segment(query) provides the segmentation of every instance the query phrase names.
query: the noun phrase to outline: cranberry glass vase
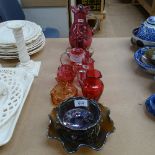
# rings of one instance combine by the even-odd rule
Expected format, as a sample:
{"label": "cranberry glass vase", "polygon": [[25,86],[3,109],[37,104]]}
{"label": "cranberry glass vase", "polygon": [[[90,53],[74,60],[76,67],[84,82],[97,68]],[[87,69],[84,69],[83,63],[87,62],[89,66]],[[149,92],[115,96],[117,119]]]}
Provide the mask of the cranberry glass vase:
{"label": "cranberry glass vase", "polygon": [[73,68],[74,67],[68,64],[64,64],[62,65],[58,68],[57,75],[57,81],[61,81],[67,83],[72,83],[75,77],[75,73]]}
{"label": "cranberry glass vase", "polygon": [[77,7],[72,6],[71,9],[74,14],[74,21],[70,29],[69,36],[69,41],[72,48],[74,47],[75,48],[81,48],[85,49],[90,47],[92,41],[93,31],[91,27],[89,25],[87,21],[86,16],[89,13],[87,12],[91,9],[87,6],[79,5]]}
{"label": "cranberry glass vase", "polygon": [[104,84],[103,83],[100,79],[102,76],[100,71],[94,69],[92,70],[88,70],[86,74],[86,78],[83,83],[82,88],[82,92],[84,96],[90,99],[98,100],[100,97],[102,93],[104,88]]}
{"label": "cranberry glass vase", "polygon": [[51,97],[52,103],[56,105],[60,103],[64,100],[71,97],[77,96],[77,92],[78,92],[75,86],[72,84],[75,77],[75,74],[73,69],[72,66],[66,64],[64,65],[60,65],[62,66],[58,68],[57,77],[56,79],[58,83],[51,91]]}

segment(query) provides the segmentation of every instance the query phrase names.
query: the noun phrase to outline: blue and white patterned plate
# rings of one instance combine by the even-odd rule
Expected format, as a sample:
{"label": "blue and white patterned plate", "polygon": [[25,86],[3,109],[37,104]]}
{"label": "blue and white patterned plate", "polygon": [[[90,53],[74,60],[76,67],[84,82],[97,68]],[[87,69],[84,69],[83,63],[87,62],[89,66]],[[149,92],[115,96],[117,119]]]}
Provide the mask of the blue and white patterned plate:
{"label": "blue and white patterned plate", "polygon": [[150,47],[143,47],[145,48],[141,48],[136,51],[134,55],[134,57],[138,65],[144,70],[149,73],[154,74],[155,74],[155,65],[149,63],[145,57],[144,54],[145,56],[145,52],[146,52],[150,49],[152,48]]}
{"label": "blue and white patterned plate", "polygon": [[146,108],[148,112],[154,116],[155,116],[155,94],[152,95],[148,98],[147,99],[145,103]]}

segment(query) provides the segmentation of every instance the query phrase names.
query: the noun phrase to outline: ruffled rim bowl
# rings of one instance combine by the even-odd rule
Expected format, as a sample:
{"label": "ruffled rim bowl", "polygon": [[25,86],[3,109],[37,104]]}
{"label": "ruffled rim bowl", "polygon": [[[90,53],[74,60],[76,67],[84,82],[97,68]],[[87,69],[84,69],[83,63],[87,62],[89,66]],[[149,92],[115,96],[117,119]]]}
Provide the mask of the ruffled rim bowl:
{"label": "ruffled rim bowl", "polygon": [[64,148],[68,153],[72,153],[77,151],[80,147],[87,147],[92,148],[92,149],[97,151],[100,150],[105,143],[109,135],[114,132],[115,129],[114,124],[109,115],[110,115],[110,111],[107,107],[103,106],[100,104],[98,104],[99,108],[101,112],[101,118],[97,125],[92,129],[91,130],[89,129],[86,131],[77,131],[69,130],[63,127],[60,123],[57,117],[58,109],[58,107],[53,109],[49,117],[50,122],[49,123],[48,134],[48,138],[51,139],[55,139],[61,142]]}

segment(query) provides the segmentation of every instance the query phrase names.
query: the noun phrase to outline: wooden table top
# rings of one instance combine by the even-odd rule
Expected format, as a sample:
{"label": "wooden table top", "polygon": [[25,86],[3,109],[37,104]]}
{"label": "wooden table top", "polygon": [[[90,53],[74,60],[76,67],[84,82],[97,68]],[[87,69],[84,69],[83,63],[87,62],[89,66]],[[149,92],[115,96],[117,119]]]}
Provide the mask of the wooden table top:
{"label": "wooden table top", "polygon": [[[153,76],[149,75],[141,70],[137,65],[133,58],[134,51],[133,53],[130,43],[130,38],[94,38],[93,41],[92,46],[95,52],[93,56],[96,68],[102,72],[103,77],[102,79],[105,85],[105,89],[101,97],[99,102],[110,108],[111,112],[110,116],[114,121],[116,129],[114,133],[110,136],[102,149],[97,152],[88,148],[82,148],[74,154],[81,155],[154,155],[155,139],[155,119],[146,113],[144,103],[146,98],[155,92],[155,86]],[[34,79],[34,81],[23,108],[12,138],[9,143],[2,147],[0,147],[0,155],[63,155],[67,154],[64,150],[60,142],[53,140],[51,141],[47,139],[48,115],[52,108],[49,92],[52,87],[56,84],[55,77],[57,69],[60,63],[60,55],[69,46],[68,39],[48,39],[45,48],[37,54],[31,57],[34,60],[41,60],[42,62],[39,77]],[[13,61],[0,60],[1,63],[5,66],[12,66],[17,62]]]}

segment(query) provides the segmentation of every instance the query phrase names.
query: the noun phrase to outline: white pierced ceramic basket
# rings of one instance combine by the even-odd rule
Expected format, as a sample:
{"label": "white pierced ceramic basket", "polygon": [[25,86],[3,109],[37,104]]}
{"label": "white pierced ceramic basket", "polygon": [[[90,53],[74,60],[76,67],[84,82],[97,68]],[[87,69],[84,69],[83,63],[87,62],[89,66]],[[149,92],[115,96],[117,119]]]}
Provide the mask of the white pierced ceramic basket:
{"label": "white pierced ceramic basket", "polygon": [[11,138],[17,122],[23,106],[31,86],[34,78],[34,76],[26,72],[24,69],[20,68],[0,68],[0,86],[1,84],[0,91],[0,146],[4,145],[4,144],[8,143]]}
{"label": "white pierced ceramic basket", "polygon": [[15,113],[19,107],[20,104],[23,98],[23,88],[20,82],[19,82],[15,79],[10,76],[6,75],[8,74],[1,73],[1,70],[0,73],[0,84],[4,86],[0,87],[3,88],[0,93],[0,127],[10,119]]}

